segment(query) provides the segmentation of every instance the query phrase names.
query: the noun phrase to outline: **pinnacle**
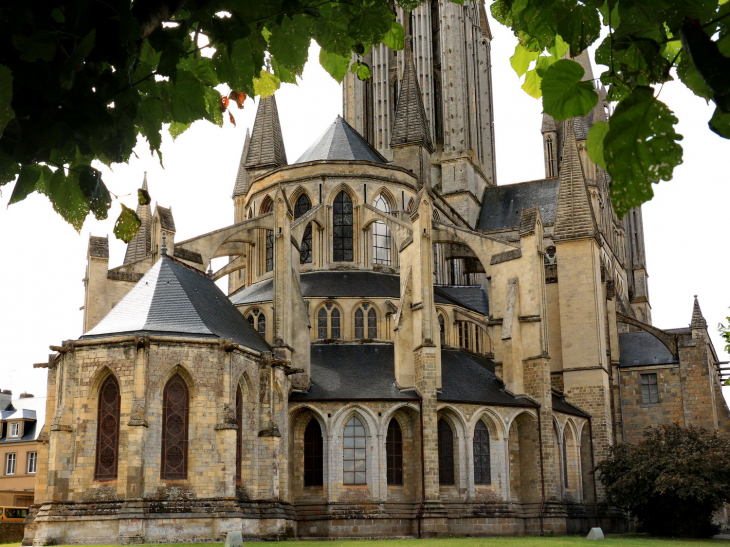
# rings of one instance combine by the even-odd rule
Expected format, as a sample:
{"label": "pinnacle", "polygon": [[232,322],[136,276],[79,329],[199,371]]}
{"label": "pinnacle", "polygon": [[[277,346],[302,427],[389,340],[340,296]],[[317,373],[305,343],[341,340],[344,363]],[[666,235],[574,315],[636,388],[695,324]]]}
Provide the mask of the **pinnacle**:
{"label": "pinnacle", "polygon": [[250,145],[250,133],[248,127],[247,129],[242,154],[234,186],[233,197],[245,194],[247,190],[247,181],[245,165],[246,159]]}
{"label": "pinnacle", "polygon": [[699,304],[697,295],[694,295],[694,301],[692,317],[690,328],[697,329],[707,329],[707,323],[701,311]]}
{"label": "pinnacle", "polygon": [[[128,243],[123,264],[127,264],[139,260],[144,259],[151,251],[151,222],[152,214],[150,204],[138,204],[136,211],[141,223],[137,233],[132,240]],[[147,173],[145,171],[142,186],[142,190],[148,191]]]}
{"label": "pinnacle", "polygon": [[260,100],[244,165],[247,169],[267,167],[274,168],[288,165],[287,161],[275,97],[272,95]]}
{"label": "pinnacle", "polygon": [[429,130],[429,123],[426,117],[425,110],[414,63],[410,35],[405,40],[404,58],[405,64],[396,110],[391,141],[391,146],[414,144],[420,144],[432,153],[434,151]]}

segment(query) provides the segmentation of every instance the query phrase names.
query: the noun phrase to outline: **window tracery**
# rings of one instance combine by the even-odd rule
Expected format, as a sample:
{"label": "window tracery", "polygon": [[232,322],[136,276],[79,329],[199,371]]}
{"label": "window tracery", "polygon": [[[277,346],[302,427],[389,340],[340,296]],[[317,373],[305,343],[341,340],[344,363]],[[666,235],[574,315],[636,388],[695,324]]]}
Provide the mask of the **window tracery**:
{"label": "window tracery", "polygon": [[337,195],[333,204],[333,262],[353,262],[354,255],[353,207],[351,197],[343,190]]}
{"label": "window tracery", "polygon": [[98,409],[96,459],[95,481],[108,481],[117,479],[118,467],[118,449],[120,418],[120,392],[118,383],[115,377],[110,375],[103,383],[99,392]]}
{"label": "window tracery", "polygon": [[[312,224],[310,221],[306,226],[300,246],[300,264],[311,263],[312,261]],[[294,219],[298,219],[312,208],[311,201],[307,195],[307,194],[301,194],[296,202],[294,210]]]}
{"label": "window tracery", "polygon": [[[391,235],[390,230],[386,224],[380,221],[375,221],[372,226],[373,246],[373,260],[375,264],[391,265]],[[374,207],[388,215],[390,212],[390,206],[381,192],[374,202]]]}
{"label": "window tracery", "polygon": [[166,384],[163,394],[162,445],[161,466],[161,480],[182,480],[187,478],[187,461],[189,405],[189,393],[187,385],[179,374],[175,374]]}
{"label": "window tracery", "polygon": [[361,484],[366,484],[366,445],[365,430],[361,422],[357,417],[353,416],[348,422],[345,428],[343,439],[343,474],[344,484],[348,485]]}
{"label": "window tracery", "polygon": [[474,484],[487,485],[491,483],[490,442],[488,428],[482,420],[479,420],[476,425],[474,434],[473,445],[474,471]]}

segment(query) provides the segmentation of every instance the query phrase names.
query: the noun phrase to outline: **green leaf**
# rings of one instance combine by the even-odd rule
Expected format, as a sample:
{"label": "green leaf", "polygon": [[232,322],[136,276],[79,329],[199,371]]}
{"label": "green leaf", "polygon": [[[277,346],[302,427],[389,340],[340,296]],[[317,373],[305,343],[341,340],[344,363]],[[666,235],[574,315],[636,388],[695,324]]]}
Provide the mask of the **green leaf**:
{"label": "green leaf", "polygon": [[270,57],[271,64],[274,74],[282,83],[286,83],[297,84],[296,74],[278,63],[277,59],[273,56]]}
{"label": "green leaf", "polygon": [[308,16],[296,15],[292,18],[285,17],[278,28],[274,27],[269,42],[269,52],[276,57],[279,64],[297,75],[301,75],[308,56],[311,32],[311,22]]}
{"label": "green leaf", "polygon": [[350,57],[328,52],[323,47],[320,51],[319,59],[321,65],[338,83],[342,82],[349,69],[350,61]]}
{"label": "green leaf", "polygon": [[0,186],[12,181],[13,181],[20,171],[20,165],[10,156],[1,151],[0,152]]}
{"label": "green leaf", "polygon": [[532,70],[526,73],[525,81],[521,87],[527,94],[536,99],[539,99],[542,95],[542,90],[541,88],[542,80],[538,74],[537,68]]}
{"label": "green leaf", "polygon": [[[51,176],[48,186],[48,196],[52,203],[54,208],[78,233],[81,229],[90,209],[89,201],[81,188],[81,175],[83,168],[77,167],[69,170],[68,175],[64,174],[64,169],[60,168]],[[104,208],[103,195],[97,205],[97,209],[106,211],[111,202],[107,191],[108,205]],[[87,180],[83,183],[93,187],[93,181]]]}
{"label": "green leaf", "polygon": [[206,119],[222,128],[223,125],[223,114],[221,110],[221,94],[215,89],[206,86],[205,91],[206,108],[207,112]]}
{"label": "green leaf", "polygon": [[16,34],[12,35],[12,42],[14,49],[20,53],[20,59],[27,62],[32,63],[40,60],[48,62],[52,61],[55,55],[56,49],[56,43],[52,35],[48,32],[35,30],[30,37],[20,34]]}
{"label": "green leaf", "polygon": [[187,130],[191,125],[190,123],[185,124],[177,122],[171,123],[168,131],[173,139],[173,141]]}
{"label": "green leaf", "polygon": [[43,175],[43,171],[42,166],[35,164],[22,165],[20,169],[20,174],[14,188],[8,206],[23,200],[31,193],[35,191],[38,183],[41,179]]}
{"label": "green leaf", "polygon": [[609,122],[596,121],[589,131],[586,143],[586,148],[590,159],[597,165],[606,170],[606,164],[604,156],[604,140],[609,130]]}
{"label": "green leaf", "polygon": [[515,49],[515,53],[510,59],[510,64],[517,74],[520,77],[527,72],[532,62],[537,60],[540,53],[527,50],[524,46],[518,43]]}
{"label": "green leaf", "polygon": [[581,81],[585,71],[577,62],[569,60],[559,60],[547,69],[543,77],[542,85],[543,103],[544,112],[554,117],[557,122],[573,117],[586,115],[598,102],[598,96],[593,87],[592,81]]}
{"label": "green leaf", "polygon": [[730,139],[730,113],[723,113],[719,107],[716,108],[712,117],[708,124],[711,130],[720,136],[726,139]]}
{"label": "green leaf", "polygon": [[114,235],[119,239],[127,243],[131,241],[137,233],[141,225],[141,221],[135,211],[122,204],[122,211],[115,223],[113,231]]}
{"label": "green leaf", "polygon": [[560,35],[555,35],[555,45],[551,47],[547,48],[549,53],[557,60],[561,59],[568,52],[569,46],[562,38]]}
{"label": "green leaf", "polygon": [[361,80],[365,80],[369,79],[371,75],[369,66],[363,62],[355,62],[351,68],[351,72],[357,76]]}
{"label": "green leaf", "polygon": [[404,49],[405,31],[402,25],[396,21],[394,21],[391,27],[382,40],[382,43],[387,47],[396,51]]}
{"label": "green leaf", "polygon": [[51,16],[57,23],[61,23],[65,22],[65,16],[62,10],[58,8],[54,8],[51,12]]}
{"label": "green leaf", "polygon": [[259,78],[254,79],[254,92],[262,98],[265,98],[273,94],[280,86],[280,80],[275,76],[262,68]]}
{"label": "green leaf", "polygon": [[103,220],[107,218],[108,214],[108,210],[111,206],[111,196],[101,177],[101,172],[89,166],[79,166],[79,186],[84,197],[87,199],[89,208],[93,213],[97,220]]}
{"label": "green leaf", "polygon": [[15,113],[11,105],[12,101],[13,92],[12,90],[13,78],[11,70],[7,66],[0,65],[0,137],[2,137],[3,132],[8,123],[15,117]]}
{"label": "green leaf", "polygon": [[138,204],[141,205],[148,205],[151,203],[151,199],[150,195],[148,191],[143,189],[144,188],[139,188],[138,191]]}
{"label": "green leaf", "polygon": [[679,122],[672,112],[666,105],[655,98],[653,88],[643,86],[637,88],[619,103],[609,122],[609,131],[604,140],[604,154],[607,170],[612,178],[611,193],[614,206],[619,217],[623,217],[630,209],[647,201],[654,195],[650,184],[672,178],[674,168],[682,162],[682,147],[676,142],[682,139],[682,135],[676,134],[674,126]]}
{"label": "green leaf", "polygon": [[681,54],[679,58],[677,69],[677,73],[680,79],[694,94],[707,100],[711,100],[714,95],[712,91],[701,76],[689,55]]}
{"label": "green leaf", "polygon": [[149,147],[152,152],[159,151],[162,143],[162,139],[161,135],[162,125],[165,120],[165,116],[162,101],[156,98],[144,98],[140,103],[137,111],[137,115],[135,119],[135,124],[142,134],[148,139]]}
{"label": "green leaf", "polygon": [[564,41],[569,44],[571,55],[575,57],[599,38],[601,26],[598,11],[595,7],[578,5],[571,10],[558,24],[557,31]]}
{"label": "green leaf", "polygon": [[172,115],[175,122],[186,124],[191,123],[206,116],[205,86],[197,79],[193,73],[185,70],[178,70],[174,80],[174,84],[169,90],[170,103]]}

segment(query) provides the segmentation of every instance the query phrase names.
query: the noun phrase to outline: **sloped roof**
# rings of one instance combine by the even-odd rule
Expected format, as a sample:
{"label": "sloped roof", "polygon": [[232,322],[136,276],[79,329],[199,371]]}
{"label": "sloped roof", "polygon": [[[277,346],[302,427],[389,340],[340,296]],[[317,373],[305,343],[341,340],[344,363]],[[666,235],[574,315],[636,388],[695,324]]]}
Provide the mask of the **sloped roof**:
{"label": "sloped roof", "polygon": [[245,194],[247,189],[247,180],[245,164],[246,158],[247,157],[250,144],[250,133],[247,127],[242,155],[240,160],[233,193],[233,197]]}
{"label": "sloped roof", "polygon": [[581,410],[577,407],[567,402],[566,397],[564,396],[560,396],[552,392],[552,406],[553,410],[564,413],[584,417],[589,417],[591,415]]}
{"label": "sloped roof", "polygon": [[36,440],[44,424],[47,398],[45,397],[30,397],[26,398],[20,398],[12,400],[9,410],[0,411],[0,420],[5,421],[11,421],[17,419],[22,419],[29,420],[25,423],[23,436],[18,438],[12,438],[8,437],[7,428],[5,428],[5,436],[0,438],[0,444],[29,441]]}
{"label": "sloped roof", "polygon": [[204,274],[164,255],[107,315],[98,325],[80,338],[86,339],[104,336],[139,333],[228,338],[239,344],[258,351],[270,351],[270,347],[233,305],[213,281]]}
{"label": "sloped roof", "polygon": [[523,210],[538,206],[544,226],[554,224],[557,201],[559,180],[556,178],[552,178],[514,184],[486,187],[483,197],[480,216],[477,225],[477,229],[486,232],[498,230],[515,229],[519,226]]}
{"label": "sloped roof", "polygon": [[379,163],[386,163],[385,159],[353,128],[339,115],[320,137],[299,157],[295,163],[302,163],[323,160],[361,160]]}
{"label": "sloped roof", "polygon": [[471,286],[462,286],[440,285],[434,287],[435,299],[435,303],[441,303],[456,304],[479,313],[486,316],[489,316],[489,305],[487,293],[482,287],[477,285]]}
{"label": "sloped roof", "polygon": [[679,362],[662,342],[650,333],[642,330],[643,331],[624,333],[619,335],[620,359],[619,364],[621,368],[628,367],[664,364],[674,364]]}
{"label": "sloped roof", "polygon": [[287,160],[276,102],[274,94],[260,100],[258,107],[250,141],[246,156],[245,167],[251,168],[264,167],[279,167],[287,165]]}

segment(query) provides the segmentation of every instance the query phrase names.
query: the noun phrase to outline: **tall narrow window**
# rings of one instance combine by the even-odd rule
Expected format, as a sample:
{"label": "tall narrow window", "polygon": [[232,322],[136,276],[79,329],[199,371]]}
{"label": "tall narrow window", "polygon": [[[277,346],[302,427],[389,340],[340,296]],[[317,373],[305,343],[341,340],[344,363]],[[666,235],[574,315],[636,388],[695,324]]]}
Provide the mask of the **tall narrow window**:
{"label": "tall narrow window", "polygon": [[305,430],[304,437],[304,486],[323,486],[323,440],[319,423],[315,418],[311,418]]}
{"label": "tall narrow window", "polygon": [[352,262],[354,254],[353,225],[353,208],[351,199],[345,191],[341,191],[336,197],[333,206],[333,261],[338,262]]}
{"label": "tall narrow window", "polygon": [[474,336],[475,342],[474,351],[478,353],[480,352],[480,346],[481,340],[480,333],[480,329],[476,324],[475,326],[475,338]]}
{"label": "tall narrow window", "polygon": [[439,326],[440,332],[440,342],[442,346],[446,345],[445,328],[445,320],[443,315],[439,314],[438,317]]}
{"label": "tall narrow window", "polygon": [[35,474],[37,470],[37,452],[28,452],[28,459],[27,474]]}
{"label": "tall narrow window", "polygon": [[569,489],[568,468],[567,451],[567,447],[566,438],[563,434],[562,453],[563,465],[564,487],[565,489]]}
{"label": "tall narrow window", "polygon": [[387,475],[387,485],[403,485],[403,449],[402,432],[397,420],[394,417],[390,422],[388,427],[386,441]]}
{"label": "tall narrow window", "polygon": [[[311,263],[312,261],[312,224],[310,221],[306,226],[300,246],[300,264]],[[294,219],[297,219],[303,215],[311,209],[311,201],[306,194],[301,194],[297,200],[294,210]]]}
{"label": "tall narrow window", "polygon": [[243,393],[240,384],[238,384],[236,392],[236,422],[237,426],[236,437],[236,483],[239,484],[242,482],[241,466],[242,466],[242,441],[243,419]]}
{"label": "tall narrow window", "polygon": [[[373,259],[374,263],[387,265],[391,265],[391,235],[388,226],[382,222],[378,221],[372,224],[373,246]],[[390,213],[390,207],[388,203],[381,193],[374,202],[374,206],[381,211],[385,213]]]}
{"label": "tall narrow window", "polygon": [[652,373],[650,374],[641,374],[642,403],[659,403],[658,395],[657,373]]}
{"label": "tall narrow window", "polygon": [[266,319],[264,314],[260,313],[258,317],[258,324],[257,328],[258,332],[261,337],[265,337],[266,335]]}
{"label": "tall narrow window", "polygon": [[334,308],[331,312],[330,317],[330,338],[336,340],[341,338],[340,330],[340,313],[338,308]]}
{"label": "tall narrow window", "polygon": [[6,459],[5,474],[8,475],[14,475],[16,472],[16,453],[9,453],[6,455]]}
{"label": "tall narrow window", "polygon": [[272,271],[274,263],[274,230],[266,230],[265,253],[265,264],[266,272]]}
{"label": "tall narrow window", "polygon": [[318,315],[317,321],[318,327],[318,338],[323,340],[328,338],[328,321],[327,312],[324,307],[319,310]]}
{"label": "tall narrow window", "polygon": [[345,428],[343,440],[344,444],[343,448],[344,484],[348,485],[361,484],[366,484],[366,444],[365,431],[363,425],[357,417],[353,416],[348,422]]}
{"label": "tall narrow window", "polygon": [[371,307],[368,313],[368,339],[377,339],[377,313],[375,309]]}
{"label": "tall narrow window", "polygon": [[98,408],[97,435],[95,480],[100,481],[108,481],[117,479],[119,426],[120,422],[120,392],[118,383],[115,377],[110,375],[103,383],[99,393]]}
{"label": "tall narrow window", "polygon": [[553,139],[549,134],[545,139],[545,149],[547,169],[547,178],[557,177],[557,167],[555,159],[555,155]]}
{"label": "tall narrow window", "polygon": [[364,339],[364,313],[362,308],[357,308],[355,315],[355,339]]}
{"label": "tall narrow window", "polygon": [[163,408],[162,429],[161,480],[183,480],[187,478],[188,419],[189,409],[189,398],[188,387],[180,375],[176,374],[167,382],[163,394]]}
{"label": "tall narrow window", "polygon": [[439,484],[444,485],[454,485],[454,442],[452,429],[446,420],[440,419],[438,422],[438,449],[439,471]]}
{"label": "tall narrow window", "polygon": [[474,484],[486,485],[491,484],[490,444],[489,433],[485,423],[480,419],[475,428],[473,444],[474,472]]}

